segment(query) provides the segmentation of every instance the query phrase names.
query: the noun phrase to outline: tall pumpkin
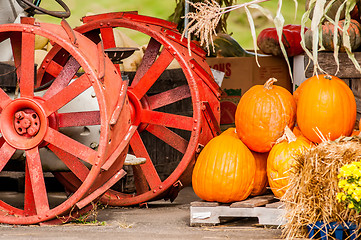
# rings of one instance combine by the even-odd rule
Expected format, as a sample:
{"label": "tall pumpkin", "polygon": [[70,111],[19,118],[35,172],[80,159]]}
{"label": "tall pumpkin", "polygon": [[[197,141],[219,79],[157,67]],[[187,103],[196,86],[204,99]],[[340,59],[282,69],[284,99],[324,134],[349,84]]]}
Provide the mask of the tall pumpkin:
{"label": "tall pumpkin", "polygon": [[[266,193],[268,185],[267,170],[267,159],[269,152],[264,153],[260,153],[252,151],[251,152],[255,160],[256,167],[255,168],[255,174],[253,188],[251,194],[251,196],[257,196]],[[236,128],[228,128],[228,129],[224,131],[221,135],[227,135],[232,136],[239,140],[236,130]]]}
{"label": "tall pumpkin", "polygon": [[302,90],[299,95],[297,106],[297,122],[300,129],[306,138],[314,142],[321,142],[320,134],[327,139],[333,140],[341,136],[349,136],[352,132],[356,119],[356,105],[355,98],[350,88],[340,79],[334,76],[326,75],[319,75],[311,78],[302,84]]}
{"label": "tall pumpkin", "polygon": [[242,141],[230,135],[225,134],[213,138],[204,148],[197,159],[193,172],[192,179],[192,183],[194,191],[201,199],[208,201],[213,201],[225,203],[244,200],[249,196],[253,188],[255,173],[255,159],[250,151],[242,142]]}
{"label": "tall pumpkin", "polygon": [[296,110],[296,106],[295,101],[291,93],[283,87],[273,85],[273,83],[277,81],[275,78],[271,78],[263,85],[256,85],[249,89],[242,97],[237,107],[235,118],[235,124],[239,138],[252,150],[258,152],[268,152],[272,147],[278,138],[282,136],[285,126],[292,128],[295,122]]}
{"label": "tall pumpkin", "polygon": [[302,136],[296,137],[290,129],[286,126],[284,136],[280,139],[284,139],[273,146],[273,147],[269,154],[267,161],[267,173],[269,185],[272,191],[276,197],[281,198],[286,191],[289,183],[289,179],[290,171],[294,162],[295,157],[311,147],[312,145],[309,140],[308,140]]}

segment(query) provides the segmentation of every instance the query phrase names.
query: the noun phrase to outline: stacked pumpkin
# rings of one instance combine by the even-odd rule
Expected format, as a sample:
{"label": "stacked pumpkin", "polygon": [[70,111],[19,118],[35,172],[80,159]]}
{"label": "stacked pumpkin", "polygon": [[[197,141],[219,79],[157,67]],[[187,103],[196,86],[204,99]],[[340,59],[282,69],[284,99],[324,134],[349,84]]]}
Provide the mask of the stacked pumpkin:
{"label": "stacked pumpkin", "polygon": [[[349,136],[352,132],[356,119],[356,106],[355,99],[351,90],[342,80],[336,77],[325,75],[321,75],[310,78],[303,83],[293,95],[283,87],[272,85],[277,79],[271,78],[263,86],[259,85],[254,86],[243,95],[238,105],[235,118],[236,129],[229,129],[209,142],[198,157],[193,174],[193,187],[196,194],[201,198],[208,201],[228,202],[241,201],[251,195],[260,195],[267,191],[267,182],[276,197],[281,198],[287,189],[288,183],[288,177],[295,157],[309,148],[325,139],[334,140],[341,136]],[[295,128],[296,120],[297,116],[297,125]],[[294,128],[294,133],[290,130]]]}

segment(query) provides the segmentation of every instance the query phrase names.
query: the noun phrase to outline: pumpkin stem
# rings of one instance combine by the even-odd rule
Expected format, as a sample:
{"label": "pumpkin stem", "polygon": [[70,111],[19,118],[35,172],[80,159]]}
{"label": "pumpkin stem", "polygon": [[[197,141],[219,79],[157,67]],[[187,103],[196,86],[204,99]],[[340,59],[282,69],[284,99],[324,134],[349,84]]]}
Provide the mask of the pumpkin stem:
{"label": "pumpkin stem", "polygon": [[297,140],[297,138],[290,128],[286,125],[286,127],[284,129],[284,133],[278,140],[277,138],[276,144],[287,140],[289,144],[290,143]]}
{"label": "pumpkin stem", "polygon": [[297,138],[290,128],[286,125],[285,129],[284,130],[284,134],[285,134],[287,139],[289,143],[297,140]]}
{"label": "pumpkin stem", "polygon": [[269,90],[273,88],[273,83],[277,82],[277,79],[275,78],[271,78],[268,80],[267,81],[264,85],[264,88],[268,90]]}
{"label": "pumpkin stem", "polygon": [[325,75],[324,78],[328,80],[332,80],[332,76],[328,75]]}

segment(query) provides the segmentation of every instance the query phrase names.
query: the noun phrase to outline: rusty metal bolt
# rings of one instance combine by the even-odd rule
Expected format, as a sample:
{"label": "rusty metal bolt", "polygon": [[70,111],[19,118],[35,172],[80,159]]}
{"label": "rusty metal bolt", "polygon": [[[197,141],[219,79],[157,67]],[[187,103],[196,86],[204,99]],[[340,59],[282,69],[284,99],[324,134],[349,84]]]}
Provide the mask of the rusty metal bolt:
{"label": "rusty metal bolt", "polygon": [[31,127],[27,129],[27,133],[31,136],[33,136],[37,134],[38,131],[39,130],[34,127]]}
{"label": "rusty metal bolt", "polygon": [[26,118],[21,120],[21,125],[22,127],[27,129],[28,128],[31,126],[31,121],[28,119]]}
{"label": "rusty metal bolt", "polygon": [[23,111],[19,111],[15,113],[15,118],[20,120],[24,118],[25,117],[25,113]]}

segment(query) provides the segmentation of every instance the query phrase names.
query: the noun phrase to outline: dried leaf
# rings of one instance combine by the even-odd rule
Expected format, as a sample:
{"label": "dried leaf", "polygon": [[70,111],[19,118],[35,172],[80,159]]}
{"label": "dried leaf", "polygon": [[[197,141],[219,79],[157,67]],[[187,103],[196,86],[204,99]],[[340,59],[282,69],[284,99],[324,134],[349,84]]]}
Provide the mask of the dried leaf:
{"label": "dried leaf", "polygon": [[244,7],[247,17],[247,18],[249,22],[250,27],[253,41],[253,44],[255,52],[255,56],[256,62],[259,68],[260,66],[260,65],[258,61],[257,46],[257,40],[255,28],[254,22],[251,14],[247,6]]}
{"label": "dried leaf", "polygon": [[285,59],[287,63],[288,69],[292,80],[293,82],[293,77],[291,67],[288,58],[286,50],[282,41],[283,31],[284,22],[285,22],[283,15],[281,13],[282,4],[282,0],[279,0],[278,5],[278,7],[276,15],[274,19],[274,23],[278,36],[278,38],[281,50]]}

